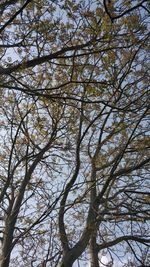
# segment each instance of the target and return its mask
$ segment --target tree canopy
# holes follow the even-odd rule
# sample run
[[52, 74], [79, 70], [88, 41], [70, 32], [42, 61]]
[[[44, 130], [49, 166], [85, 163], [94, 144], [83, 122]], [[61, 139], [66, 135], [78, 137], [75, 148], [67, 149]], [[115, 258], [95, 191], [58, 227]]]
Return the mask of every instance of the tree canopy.
[[150, 257], [149, 245], [150, 241], [150, 211], [149, 207], [150, 199], [149, 167], [150, 159], [150, 131], [149, 122], [150, 118], [149, 83], [149, 23], [150, 5], [148, 0], [106, 0], [102, 1], [94, 0], [59, 1], [45, 0], [1, 0], [0, 5], [0, 88], [0, 204], [0, 267], [65, 267], [88, 266], [93, 267], [110, 266], [142, 266], [149, 267]]

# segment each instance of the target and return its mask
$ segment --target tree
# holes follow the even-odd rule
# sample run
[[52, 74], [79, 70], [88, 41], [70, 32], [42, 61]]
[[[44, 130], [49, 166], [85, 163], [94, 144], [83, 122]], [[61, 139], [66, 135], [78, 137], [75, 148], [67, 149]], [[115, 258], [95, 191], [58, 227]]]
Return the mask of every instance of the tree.
[[149, 34], [148, 30], [149, 18], [149, 1], [93, 1], [48, 1], [44, 0], [36, 1], [7, 0], [0, 3], [1, 21], [0, 38], [1, 64], [0, 70], [1, 104], [1, 141], [0, 168], [1, 172], [0, 187], [0, 205], [1, 213], [0, 218], [1, 250], [0, 259], [1, 267], [16, 266], [24, 267], [33, 266], [45, 267], [52, 266], [70, 267], [78, 261], [78, 266], [82, 266], [88, 262], [94, 267], [101, 266], [105, 254], [108, 260], [107, 266], [149, 266], [149, 245], [150, 241], [149, 224], [150, 214], [149, 205], [149, 164], [150, 160], [149, 115], [149, 77], [148, 70]]

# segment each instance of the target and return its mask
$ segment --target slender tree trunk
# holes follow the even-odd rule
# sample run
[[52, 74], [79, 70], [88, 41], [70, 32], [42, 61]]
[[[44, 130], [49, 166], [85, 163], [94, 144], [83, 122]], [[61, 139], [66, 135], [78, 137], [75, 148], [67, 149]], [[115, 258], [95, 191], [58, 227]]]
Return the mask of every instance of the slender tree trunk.
[[1, 256], [0, 267], [8, 267], [10, 262], [10, 258], [12, 247], [13, 235], [15, 222], [11, 223], [11, 220], [6, 226], [4, 236], [4, 240], [3, 240]]
[[91, 263], [90, 267], [99, 267], [98, 251], [96, 243], [96, 231], [97, 233], [96, 229], [95, 231], [91, 238], [90, 245], [90, 251]]
[[[98, 226], [96, 222], [95, 224], [95, 228], [93, 232], [92, 233], [90, 241], [90, 263], [91, 263], [90, 267], [99, 267], [98, 254], [97, 246], [96, 245], [97, 228]], [[92, 167], [92, 171], [91, 178], [92, 186], [90, 194], [90, 197], [91, 205], [93, 205], [94, 213], [94, 217], [96, 218], [98, 210], [98, 206], [96, 205], [94, 205], [95, 199], [97, 195], [96, 180], [96, 174], [95, 159], [98, 152], [96, 150], [95, 154], [95, 158], [93, 158]]]

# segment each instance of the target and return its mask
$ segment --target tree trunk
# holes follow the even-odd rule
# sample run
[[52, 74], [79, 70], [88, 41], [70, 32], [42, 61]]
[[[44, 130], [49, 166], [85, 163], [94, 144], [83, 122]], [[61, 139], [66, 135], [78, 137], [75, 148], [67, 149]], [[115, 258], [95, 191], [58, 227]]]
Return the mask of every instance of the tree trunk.
[[91, 238], [90, 245], [90, 257], [91, 257], [90, 262], [90, 264], [91, 262], [90, 267], [99, 267], [98, 251], [96, 243], [96, 229], [95, 232]]

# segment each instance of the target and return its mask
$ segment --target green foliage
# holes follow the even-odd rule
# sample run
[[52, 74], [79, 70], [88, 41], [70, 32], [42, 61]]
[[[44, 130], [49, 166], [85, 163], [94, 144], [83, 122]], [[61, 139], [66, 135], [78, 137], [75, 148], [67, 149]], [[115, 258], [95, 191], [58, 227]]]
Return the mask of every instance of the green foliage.
[[78, 260], [81, 265], [90, 261], [92, 267], [100, 266], [104, 255], [108, 257], [108, 265], [113, 266], [127, 266], [128, 262], [133, 266], [148, 265], [149, 259], [149, 197], [149, 164], [150, 160], [149, 111], [149, 54], [149, 28], [149, 1], [83, 1], [52, 1], [48, 0], [36, 1], [20, 1], [1, 1], [0, 52], [1, 59], [0, 72], [0, 124], [1, 130], [0, 137], [0, 237], [4, 237], [0, 255], [0, 267], [24, 266], [71, 266]]

